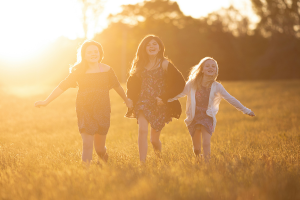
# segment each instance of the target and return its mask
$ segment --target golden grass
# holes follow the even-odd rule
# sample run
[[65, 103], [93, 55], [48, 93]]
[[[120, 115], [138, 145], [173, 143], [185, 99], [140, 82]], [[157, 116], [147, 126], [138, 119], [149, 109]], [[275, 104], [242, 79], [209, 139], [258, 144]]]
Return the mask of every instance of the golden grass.
[[[41, 95], [37, 92], [32, 96], [23, 91], [19, 97], [16, 92], [11, 92], [3, 87], [0, 94], [0, 200], [25, 200], [96, 199], [122, 200], [133, 199], [216, 199], [236, 199], [240, 200], [255, 199], [300, 199], [300, 172], [299, 168], [300, 140], [299, 130], [300, 126], [300, 80], [289, 81], [226, 82], [222, 83], [228, 91], [245, 105], [253, 110], [258, 117], [252, 118], [243, 114], [224, 101], [220, 104], [220, 111], [217, 117], [218, 121], [216, 130], [212, 138], [212, 158], [210, 164], [197, 164], [193, 155], [190, 137], [183, 121], [185, 114], [179, 120], [175, 120], [165, 127], [162, 133], [161, 138], [163, 145], [163, 157], [161, 161], [155, 156], [149, 141], [149, 151], [146, 165], [140, 167], [137, 144], [137, 127], [136, 120], [123, 118], [126, 109], [120, 97], [112, 90], [111, 95], [112, 109], [111, 126], [107, 139], [107, 146], [109, 154], [109, 163], [100, 167], [95, 165], [85, 168], [81, 163], [81, 138], [78, 132], [75, 109], [76, 89], [70, 89], [46, 108], [38, 109], [33, 107], [33, 103], [37, 100], [46, 98], [51, 90], [47, 88]], [[185, 98], [180, 101], [185, 107]], [[98, 159], [94, 153], [94, 160]]]

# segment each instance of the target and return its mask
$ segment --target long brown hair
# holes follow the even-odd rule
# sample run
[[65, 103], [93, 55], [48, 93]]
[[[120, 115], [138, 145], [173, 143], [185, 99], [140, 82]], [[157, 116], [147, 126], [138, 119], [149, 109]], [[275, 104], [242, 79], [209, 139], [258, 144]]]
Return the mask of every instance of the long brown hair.
[[87, 62], [84, 58], [85, 54], [85, 52], [88, 46], [93, 45], [97, 46], [100, 54], [100, 57], [99, 62], [100, 64], [104, 57], [104, 52], [101, 44], [93, 40], [85, 40], [82, 45], [77, 49], [77, 60], [75, 64], [71, 67], [70, 68], [70, 73], [71, 73], [78, 70], [81, 73], [85, 73], [88, 68]]
[[189, 80], [194, 88], [196, 89], [200, 87], [202, 83], [203, 77], [203, 67], [206, 61], [208, 60], [212, 60], [216, 62], [217, 68], [215, 76], [211, 79], [209, 84], [207, 85], [211, 86], [211, 85], [216, 79], [218, 75], [219, 70], [218, 65], [216, 60], [211, 57], [206, 57], [202, 59], [201, 60], [201, 61], [191, 69], [189, 77]]
[[158, 36], [154, 35], [148, 35], [143, 38], [138, 47], [135, 57], [132, 62], [132, 66], [130, 71], [130, 75], [137, 74], [139, 74], [141, 71], [149, 61], [149, 57], [146, 51], [146, 47], [149, 42], [153, 39], [157, 42], [160, 48], [160, 50], [157, 55], [157, 58], [162, 60], [165, 58], [164, 54], [165, 50], [165, 47], [162, 41]]

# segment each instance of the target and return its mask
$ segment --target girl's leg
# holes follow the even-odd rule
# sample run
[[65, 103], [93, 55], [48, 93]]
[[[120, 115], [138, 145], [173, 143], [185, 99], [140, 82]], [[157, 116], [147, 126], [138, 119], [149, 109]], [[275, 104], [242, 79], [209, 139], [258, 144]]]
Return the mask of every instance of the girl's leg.
[[139, 128], [138, 143], [139, 148], [140, 160], [141, 162], [145, 162], [146, 160], [148, 145], [147, 141], [148, 129], [148, 122], [145, 117], [143, 113], [144, 112], [139, 112], [138, 119]]
[[81, 135], [83, 143], [82, 157], [82, 161], [88, 163], [90, 163], [92, 159], [93, 148], [93, 144], [94, 136], [92, 135], [87, 134], [83, 133]]
[[106, 152], [106, 148], [105, 144], [106, 140], [106, 135], [95, 134], [94, 137], [94, 147], [97, 154], [102, 160], [106, 162], [108, 158], [108, 156]]
[[161, 143], [160, 139], [159, 139], [161, 131], [158, 132], [151, 127], [151, 135], [150, 140], [153, 146], [154, 150], [156, 153], [160, 153], [161, 151], [162, 146]]
[[201, 152], [201, 130], [197, 129], [196, 129], [194, 134], [192, 138], [193, 144], [194, 153], [198, 158]]
[[203, 150], [204, 154], [205, 162], [208, 162], [210, 158], [211, 150], [210, 146], [211, 138], [211, 134], [209, 134], [206, 130], [204, 126], [201, 127], [201, 128], [203, 143]]

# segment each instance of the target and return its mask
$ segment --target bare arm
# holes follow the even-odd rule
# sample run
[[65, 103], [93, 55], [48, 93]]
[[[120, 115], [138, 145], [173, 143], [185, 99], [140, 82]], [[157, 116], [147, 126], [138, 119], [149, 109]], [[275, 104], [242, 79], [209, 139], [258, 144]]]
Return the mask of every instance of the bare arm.
[[47, 99], [43, 101], [39, 101], [35, 102], [34, 106], [40, 108], [42, 106], [46, 106], [55, 99], [59, 96], [65, 91], [61, 89], [62, 88], [56, 87], [47, 98]]
[[133, 107], [133, 103], [131, 99], [127, 98], [123, 88], [119, 85], [118, 87], [113, 88], [119, 95], [124, 101], [126, 105], [128, 108], [132, 108]]
[[179, 99], [180, 98], [185, 96], [188, 95], [189, 91], [190, 93], [191, 87], [191, 83], [189, 82], [187, 82], [184, 89], [181, 93], [174, 97], [170, 99], [168, 99], [168, 102], [171, 102]]

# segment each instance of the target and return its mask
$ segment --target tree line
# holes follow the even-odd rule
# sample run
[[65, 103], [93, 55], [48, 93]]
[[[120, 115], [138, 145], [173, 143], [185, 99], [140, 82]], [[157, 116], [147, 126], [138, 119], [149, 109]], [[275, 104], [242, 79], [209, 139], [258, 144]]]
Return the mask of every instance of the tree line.
[[250, 29], [250, 20], [233, 7], [216, 11], [203, 18], [197, 19], [184, 15], [177, 3], [169, 0], [153, 0], [133, 5], [124, 5], [121, 13], [109, 16], [110, 26], [99, 34], [94, 39], [102, 43], [107, 54], [106, 62], [118, 69], [119, 76], [121, 77], [125, 69], [128, 71], [139, 42], [146, 34], [156, 34], [162, 39], [166, 47], [166, 54], [183, 73], [186, 77], [190, 68], [198, 63], [200, 59], [206, 56], [214, 57], [218, 61], [220, 68], [220, 72], [219, 79], [224, 80], [267, 79], [279, 79], [300, 78], [300, 22], [300, 3], [296, 0], [252, 0], [253, 8], [255, 12], [261, 19], [255, 30]]
[[[220, 68], [219, 80], [247, 80], [270, 79], [285, 79], [300, 78], [300, 4], [298, 0], [251, 0], [254, 12], [261, 18], [255, 29], [250, 28], [251, 24], [249, 19], [232, 6], [228, 8], [215, 11], [204, 17], [197, 19], [184, 15], [176, 1], [166, 0], [149, 0], [133, 5], [124, 5], [122, 12], [108, 17], [109, 25], [105, 30], [95, 35], [94, 39], [102, 44], [105, 53], [103, 62], [113, 67], [120, 80], [124, 82], [127, 78], [130, 67], [139, 43], [146, 34], [157, 34], [163, 41], [166, 47], [166, 54], [183, 74], [187, 78], [189, 69], [198, 63], [204, 56], [211, 56], [217, 60]], [[0, 70], [2, 82], [14, 76], [14, 80], [29, 82], [43, 81], [47, 83], [56, 83], [68, 74], [68, 66], [76, 62], [76, 49], [85, 39], [70, 40], [66, 38], [60, 38], [48, 48], [40, 52], [40, 58], [27, 62], [25, 67], [15, 72], [9, 72], [2, 66], [11, 64], [0, 59]], [[41, 66], [38, 70], [30, 66]], [[93, 4], [88, 4], [90, 10]], [[25, 73], [30, 74], [24, 77]]]

